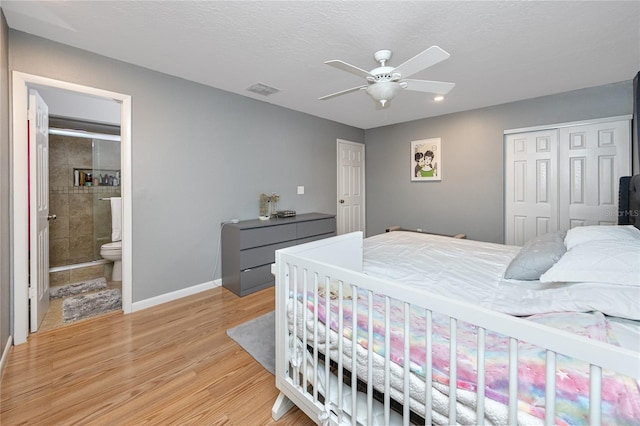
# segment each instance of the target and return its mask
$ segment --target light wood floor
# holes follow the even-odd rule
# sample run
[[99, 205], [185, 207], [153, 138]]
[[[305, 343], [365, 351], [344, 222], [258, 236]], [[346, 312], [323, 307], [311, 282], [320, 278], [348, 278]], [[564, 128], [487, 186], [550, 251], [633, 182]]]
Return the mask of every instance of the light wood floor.
[[[0, 386], [0, 424], [4, 426], [23, 424], [32, 425], [157, 425], [272, 425], [271, 408], [278, 394], [275, 385], [275, 378], [225, 334], [228, 329], [274, 309], [274, 288], [268, 289], [240, 298], [222, 287], [199, 294], [127, 315], [115, 313], [30, 337], [27, 343], [11, 349]], [[277, 425], [310, 425], [315, 424], [295, 407]]]

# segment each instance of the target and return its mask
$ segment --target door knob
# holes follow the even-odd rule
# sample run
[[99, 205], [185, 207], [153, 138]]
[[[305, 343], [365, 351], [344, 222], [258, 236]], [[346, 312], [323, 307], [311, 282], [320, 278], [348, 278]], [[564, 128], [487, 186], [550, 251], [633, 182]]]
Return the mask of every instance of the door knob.
[[48, 215], [47, 218], [47, 220], [53, 220], [57, 219], [57, 218], [56, 214], [51, 214], [53, 215]]
[[339, 202], [341, 204], [343, 204], [345, 202], [342, 198]]

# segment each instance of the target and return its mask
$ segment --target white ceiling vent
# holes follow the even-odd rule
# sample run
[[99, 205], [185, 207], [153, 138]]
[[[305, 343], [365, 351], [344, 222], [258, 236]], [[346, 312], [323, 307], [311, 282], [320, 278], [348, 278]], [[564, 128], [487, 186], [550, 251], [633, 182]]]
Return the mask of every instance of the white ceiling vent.
[[267, 96], [271, 95], [280, 91], [280, 90], [262, 83], [256, 83], [245, 90], [261, 95], [266, 96]]

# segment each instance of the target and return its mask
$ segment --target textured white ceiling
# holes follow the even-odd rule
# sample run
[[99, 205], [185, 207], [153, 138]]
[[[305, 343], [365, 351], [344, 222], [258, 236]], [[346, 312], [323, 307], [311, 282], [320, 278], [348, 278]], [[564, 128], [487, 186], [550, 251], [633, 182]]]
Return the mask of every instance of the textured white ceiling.
[[[416, 2], [394, 1], [359, 2], [311, 1], [23, 1], [3, 0], [1, 6], [11, 28], [155, 70], [284, 107], [365, 129], [508, 102], [632, 79], [640, 69], [640, 1], [428, 1]], [[377, 67], [372, 54], [381, 48], [394, 51], [389, 65], [397, 65], [432, 45], [437, 45], [450, 53], [451, 58], [417, 74], [411, 78], [456, 82], [456, 86], [443, 102], [435, 103], [430, 94], [402, 91], [387, 109], [376, 110], [374, 102], [362, 91], [319, 102], [318, 97], [362, 84], [360, 77], [324, 65], [325, 60], [339, 59], [367, 70]], [[281, 89], [267, 98], [245, 90], [258, 82]]]

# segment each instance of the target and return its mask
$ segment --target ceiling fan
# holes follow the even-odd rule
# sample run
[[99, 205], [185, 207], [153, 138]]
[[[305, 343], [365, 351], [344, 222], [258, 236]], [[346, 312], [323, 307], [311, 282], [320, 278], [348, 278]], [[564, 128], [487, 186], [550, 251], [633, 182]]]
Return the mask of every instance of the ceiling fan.
[[437, 46], [432, 46], [406, 61], [397, 67], [386, 66], [393, 53], [389, 50], [380, 50], [374, 53], [374, 60], [379, 62], [380, 66], [370, 71], [365, 70], [340, 60], [331, 60], [324, 63], [347, 72], [363, 77], [367, 80], [367, 84], [340, 91], [318, 98], [321, 101], [360, 90], [365, 90], [368, 95], [372, 97], [378, 106], [382, 108], [387, 107], [392, 99], [403, 89], [444, 95], [454, 88], [455, 83], [410, 79], [405, 78], [414, 74], [449, 58], [450, 54]]

